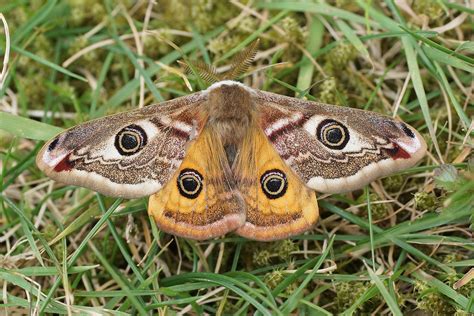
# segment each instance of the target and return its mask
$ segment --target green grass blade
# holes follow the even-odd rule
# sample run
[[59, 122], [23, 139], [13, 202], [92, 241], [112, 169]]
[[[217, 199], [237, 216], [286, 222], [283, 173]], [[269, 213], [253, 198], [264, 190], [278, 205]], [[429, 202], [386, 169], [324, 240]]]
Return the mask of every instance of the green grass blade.
[[258, 36], [273, 25], [283, 18], [288, 15], [288, 10], [280, 12], [265, 23], [249, 36], [242, 41], [236, 46], [230, 50], [226, 53], [215, 62], [218, 62], [227, 59], [232, 56], [241, 51], [247, 46], [251, 43], [258, 39]]
[[89, 246], [94, 253], [97, 257], [106, 271], [110, 274], [115, 281], [123, 290], [126, 293], [126, 297], [129, 299], [140, 315], [147, 315], [147, 311], [145, 310], [144, 305], [145, 305], [143, 301], [132, 294], [131, 286], [128, 281], [123, 278], [120, 272], [116, 270], [116, 269], [105, 257], [101, 252], [97, 250], [93, 243], [89, 243]]
[[372, 21], [367, 21], [365, 18], [351, 12], [337, 8], [331, 6], [326, 4], [318, 4], [313, 2], [305, 1], [288, 1], [268, 2], [264, 2], [262, 1], [257, 3], [257, 7], [261, 8], [277, 10], [285, 10], [302, 12], [315, 13], [325, 15], [332, 17], [336, 17], [364, 25], [367, 24], [373, 27], [378, 25]]
[[35, 27], [39, 26], [43, 22], [44, 22], [55, 7], [58, 1], [56, 0], [48, 0], [41, 8], [36, 10], [35, 14], [13, 34], [12, 39], [12, 46], [21, 42], [24, 38], [29, 36]]
[[344, 20], [336, 19], [335, 22], [338, 27], [343, 33], [344, 35], [347, 39], [355, 48], [362, 56], [364, 56], [368, 59], [370, 59], [370, 55], [367, 49], [362, 42], [355, 32]]
[[[323, 25], [317, 17], [313, 18], [309, 27], [309, 33], [307, 42], [306, 46], [306, 50], [312, 55], [316, 53], [320, 49], [322, 42], [323, 30]], [[310, 59], [306, 56], [303, 56], [300, 65], [297, 83], [296, 88], [301, 91], [305, 91], [311, 87], [313, 79], [314, 70], [314, 66]]]
[[312, 270], [308, 275], [298, 287], [288, 298], [281, 306], [283, 313], [287, 315], [293, 312], [296, 307], [298, 306], [299, 302], [298, 296], [302, 295], [303, 291], [309, 282], [312, 281], [319, 268], [323, 263], [326, 258], [329, 254], [329, 251], [331, 251], [334, 240], [334, 235], [329, 240], [326, 248], [316, 262]]
[[372, 280], [375, 284], [379, 291], [383, 297], [386, 303], [393, 315], [399, 316], [403, 315], [397, 303], [396, 299], [392, 296], [390, 294], [380, 279], [368, 265], [366, 265], [366, 268]]
[[448, 297], [454, 301], [465, 311], [470, 313], [474, 313], [474, 306], [471, 306], [470, 310], [467, 309], [469, 302], [468, 298], [458, 292], [451, 287], [430, 275], [420, 270], [413, 273], [413, 274], [420, 282], [425, 282], [429, 285], [434, 288], [440, 293]]
[[47, 67], [49, 67], [67, 76], [86, 82], [88, 81], [85, 77], [81, 76], [70, 71], [56, 64], [45, 59], [40, 56], [34, 54], [19, 47], [12, 45], [12, 50], [41, 64]]
[[441, 67], [437, 62], [434, 62], [437, 72], [438, 75], [441, 80], [441, 84], [442, 84], [451, 102], [454, 107], [456, 112], [461, 119], [463, 123], [466, 130], [471, 126], [471, 121], [464, 110], [463, 109], [455, 95], [442, 68]]
[[34, 120], [11, 114], [4, 112], [0, 112], [0, 129], [19, 137], [37, 140], [48, 140], [55, 136], [60, 132], [64, 131], [64, 129], [44, 123], [40, 122]]

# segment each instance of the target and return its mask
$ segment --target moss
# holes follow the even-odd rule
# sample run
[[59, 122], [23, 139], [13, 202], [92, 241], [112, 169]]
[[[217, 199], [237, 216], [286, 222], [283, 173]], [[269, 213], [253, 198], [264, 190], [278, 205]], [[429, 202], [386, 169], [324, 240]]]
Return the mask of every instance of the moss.
[[289, 296], [293, 294], [298, 287], [298, 283], [294, 282], [284, 288], [283, 293], [284, 295]]
[[460, 254], [452, 253], [448, 253], [443, 259], [443, 263], [449, 264], [457, 261], [460, 260], [459, 255]]
[[[58, 235], [59, 231], [58, 227], [57, 227], [52, 223], [50, 223], [44, 227], [41, 232], [41, 234], [47, 242], [51, 241]], [[62, 261], [63, 256], [64, 252], [64, 246], [63, 242], [59, 241], [52, 245], [51, 246], [52, 249], [54, 254], [59, 261]]]
[[[373, 221], [377, 221], [382, 219], [388, 216], [389, 212], [389, 210], [387, 204], [381, 203], [371, 203], [370, 207], [371, 209], [372, 219]], [[379, 200], [379, 199], [378, 195], [374, 193], [370, 193], [369, 196], [370, 202], [375, 202]], [[358, 203], [362, 204], [367, 203], [367, 199], [365, 194], [362, 194], [357, 200]], [[361, 215], [366, 218], [368, 218], [368, 208], [366, 205], [363, 209], [363, 210]]]
[[[8, 149], [11, 145], [14, 138], [15, 137], [11, 134], [1, 129], [0, 130], [0, 150], [3, 151], [7, 151]], [[3, 160], [3, 157], [2, 158]]]
[[398, 192], [402, 187], [405, 182], [405, 180], [403, 176], [399, 174], [398, 175], [394, 175], [383, 179], [382, 181], [385, 189], [389, 192]]
[[445, 300], [443, 298], [439, 293], [428, 287], [425, 283], [419, 281], [415, 283], [414, 290], [418, 297], [416, 304], [418, 309], [429, 312], [433, 313], [435, 315], [452, 315], [455, 313], [455, 309]]
[[190, 31], [195, 27], [197, 31], [204, 33], [209, 31], [238, 15], [240, 10], [235, 6], [226, 1], [214, 0], [165, 0], [160, 2], [160, 7], [163, 21], [169, 24], [173, 25], [177, 28], [181, 28]]
[[[6, 13], [5, 16], [8, 22], [10, 31], [10, 37], [11, 35], [16, 33], [17, 29], [22, 26], [28, 21], [29, 17], [29, 13], [25, 6], [18, 6], [9, 13]], [[3, 43], [4, 39], [3, 36], [1, 36], [1, 40]], [[3, 44], [2, 47], [4, 47]], [[2, 33], [3, 35], [3, 30]]]
[[[101, 69], [103, 65], [103, 61], [105, 57], [105, 51], [98, 49], [90, 51], [80, 57], [80, 59], [71, 65], [73, 68], [77, 67], [82, 68], [86, 68], [91, 71], [94, 75], [98, 76]], [[81, 36], [80, 37], [76, 37], [69, 47], [68, 51], [71, 56], [75, 54], [81, 50], [91, 45], [91, 43], [85, 37]]]
[[209, 43], [209, 50], [213, 53], [217, 55], [221, 55], [229, 51], [233, 48], [240, 44], [243, 38], [240, 35], [236, 34], [231, 35], [233, 34], [223, 37], [218, 37], [214, 39], [211, 39]]
[[267, 250], [258, 250], [260, 251], [256, 251], [253, 256], [253, 263], [258, 266], [264, 266], [270, 263], [271, 253]]
[[318, 100], [321, 102], [331, 104], [336, 104], [338, 103], [338, 99], [336, 95], [337, 88], [336, 90], [337, 83], [336, 79], [334, 77], [330, 77], [326, 79], [317, 87], [319, 91], [318, 96]]
[[17, 89], [22, 92], [24, 92], [22, 96], [26, 98], [25, 102], [33, 105], [32, 108], [42, 108], [43, 101], [47, 92], [47, 86], [37, 83], [44, 81], [45, 75], [43, 72], [39, 72], [26, 75], [17, 75]]
[[337, 312], [341, 312], [346, 310], [353, 305], [358, 298], [369, 288], [367, 282], [335, 282], [335, 292], [336, 296], [334, 302], [337, 308]]
[[292, 252], [299, 250], [298, 244], [288, 239], [286, 239], [276, 243], [275, 248], [276, 253], [278, 257], [284, 260], [289, 260]]
[[166, 41], [172, 42], [176, 42], [176, 37], [168, 31], [164, 30], [160, 30], [159, 37], [155, 36], [145, 36], [143, 42], [143, 54], [149, 58], [154, 59], [158, 59], [162, 55], [166, 54], [173, 50], [171, 46], [166, 43]]
[[356, 49], [351, 44], [343, 43], [339, 43], [338, 45], [325, 55], [326, 66], [326, 70], [330, 73], [335, 74], [339, 71], [344, 70], [348, 67], [348, 64], [356, 58], [358, 53]]
[[257, 29], [258, 29], [258, 21], [254, 18], [251, 16], [247, 16], [240, 21], [236, 27], [239, 32], [243, 33], [247, 33], [249, 34], [253, 32]]
[[418, 0], [413, 2], [413, 6], [412, 7], [416, 14], [420, 15], [424, 15], [428, 17], [429, 17], [430, 20], [437, 20], [441, 18], [444, 12], [443, 13], [443, 8], [439, 0]]
[[455, 314], [454, 312], [453, 316], [468, 316], [472, 315], [472, 314], [460, 309], [456, 309]]
[[70, 23], [75, 26], [87, 24], [91, 25], [95, 25], [101, 22], [106, 15], [107, 15], [105, 7], [103, 6], [101, 2], [93, 0], [66, 0], [69, 6], [71, 11], [69, 22]]
[[286, 16], [279, 24], [283, 30], [287, 39], [293, 42], [300, 43], [304, 43], [306, 30], [305, 29], [305, 28], [300, 26], [297, 20], [292, 16]]
[[434, 210], [438, 204], [437, 198], [436, 197], [433, 193], [423, 192], [416, 192], [414, 196], [415, 208], [420, 211], [429, 210]]
[[280, 282], [284, 280], [285, 276], [281, 270], [276, 270], [265, 274], [263, 282], [271, 289], [274, 289]]
[[291, 253], [299, 249], [298, 243], [296, 243], [288, 239], [284, 240], [269, 243], [258, 243], [254, 244], [254, 247], [251, 247], [252, 263], [257, 266], [264, 266], [270, 264], [271, 260], [277, 261], [281, 261], [281, 260], [289, 262], [292, 258]]

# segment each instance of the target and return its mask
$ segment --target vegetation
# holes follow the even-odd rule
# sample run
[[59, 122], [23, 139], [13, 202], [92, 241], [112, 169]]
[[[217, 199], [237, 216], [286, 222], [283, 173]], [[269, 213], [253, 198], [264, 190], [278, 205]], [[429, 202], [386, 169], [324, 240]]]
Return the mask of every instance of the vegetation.
[[[0, 9], [10, 30], [0, 36], [1, 55], [7, 57], [8, 74], [1, 77], [0, 96], [0, 283], [2, 290], [1, 312], [9, 314], [169, 314], [182, 313], [283, 315], [294, 313], [321, 315], [379, 314], [468, 315], [474, 312], [474, 244], [471, 232], [474, 224], [473, 97], [473, 1], [424, 0], [416, 1], [365, 1], [329, 0], [325, 1], [177, 0], [143, 1], [43, 0], [0, 0]], [[231, 234], [219, 239], [199, 243], [161, 233], [146, 213], [146, 199], [132, 200], [110, 199], [85, 189], [55, 183], [38, 170], [33, 159], [44, 141], [61, 130], [87, 120], [189, 94], [187, 81], [194, 90], [204, 88], [194, 75], [187, 76], [177, 60], [184, 59], [212, 63], [222, 73], [233, 56], [259, 37], [259, 50], [251, 69], [239, 79], [251, 86], [278, 93], [366, 109], [399, 117], [421, 131], [429, 145], [429, 153], [418, 166], [375, 182], [365, 189], [345, 194], [320, 196], [321, 219], [312, 231], [289, 240], [267, 243], [252, 242]]]

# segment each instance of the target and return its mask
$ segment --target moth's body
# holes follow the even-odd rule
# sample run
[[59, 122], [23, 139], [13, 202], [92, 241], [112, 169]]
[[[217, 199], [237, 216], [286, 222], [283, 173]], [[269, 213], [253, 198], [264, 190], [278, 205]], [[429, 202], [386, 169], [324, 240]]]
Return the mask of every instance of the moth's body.
[[413, 165], [424, 155], [426, 144], [417, 132], [403, 123], [376, 113], [300, 100], [252, 89], [235, 81], [221, 81], [203, 91], [157, 105], [92, 121], [66, 131], [45, 145], [37, 157], [38, 166], [53, 178], [66, 183], [85, 186], [107, 195], [127, 197], [138, 197], [150, 195], [149, 212], [163, 230], [182, 236], [197, 239], [207, 239], [232, 231], [249, 238], [263, 240], [279, 239], [300, 233], [310, 228], [319, 218], [315, 192], [341, 192], [359, 188], [379, 177]]
[[[238, 145], [243, 139], [249, 128], [256, 118], [256, 106], [252, 101], [250, 92], [245, 87], [230, 81], [222, 81], [219, 85], [215, 85], [209, 90], [208, 97], [208, 102], [203, 104], [204, 111], [208, 117], [208, 125], [218, 132], [221, 139], [224, 145]], [[234, 83], [229, 85], [225, 83]]]

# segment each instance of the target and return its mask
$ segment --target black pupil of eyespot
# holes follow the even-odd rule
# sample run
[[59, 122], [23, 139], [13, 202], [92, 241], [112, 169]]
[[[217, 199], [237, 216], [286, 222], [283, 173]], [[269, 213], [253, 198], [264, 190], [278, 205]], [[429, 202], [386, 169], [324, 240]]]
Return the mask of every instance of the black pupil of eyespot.
[[130, 156], [135, 154], [142, 150], [147, 144], [147, 135], [143, 128], [136, 124], [132, 124], [125, 127], [116, 134], [114, 144], [117, 150], [121, 155], [126, 156]]
[[341, 140], [343, 136], [342, 132], [340, 128], [329, 128], [331, 129], [327, 131], [326, 138], [330, 143], [337, 143]]
[[346, 146], [350, 139], [350, 133], [348, 128], [343, 124], [335, 120], [331, 119], [326, 119], [321, 121], [317, 128], [316, 132], [316, 136], [321, 143], [325, 146], [331, 149], [336, 150], [341, 150]]
[[261, 188], [266, 197], [271, 200], [279, 198], [285, 195], [288, 188], [288, 184], [285, 173], [282, 171], [277, 169], [273, 169], [265, 172], [260, 178]]
[[128, 133], [127, 133], [122, 136], [121, 144], [124, 149], [130, 150], [134, 149], [139, 145], [138, 141], [138, 137], [139, 136]]
[[54, 150], [56, 147], [59, 141], [59, 138], [54, 139], [49, 145], [48, 148], [49, 152], [50, 151]]
[[276, 193], [280, 190], [283, 183], [281, 178], [274, 177], [270, 179], [269, 179], [266, 184], [266, 189], [271, 193]]
[[197, 170], [186, 168], [181, 171], [178, 177], [177, 182], [177, 186], [180, 194], [184, 197], [190, 199], [196, 199], [200, 194], [203, 188], [203, 178], [201, 174]]
[[184, 189], [189, 192], [193, 192], [197, 189], [198, 185], [198, 183], [195, 178], [190, 177], [186, 177], [182, 179], [182, 184]]
[[402, 129], [405, 134], [409, 137], [411, 138], [415, 138], [415, 135], [412, 130], [408, 128], [405, 124], [400, 124], [402, 125]]

